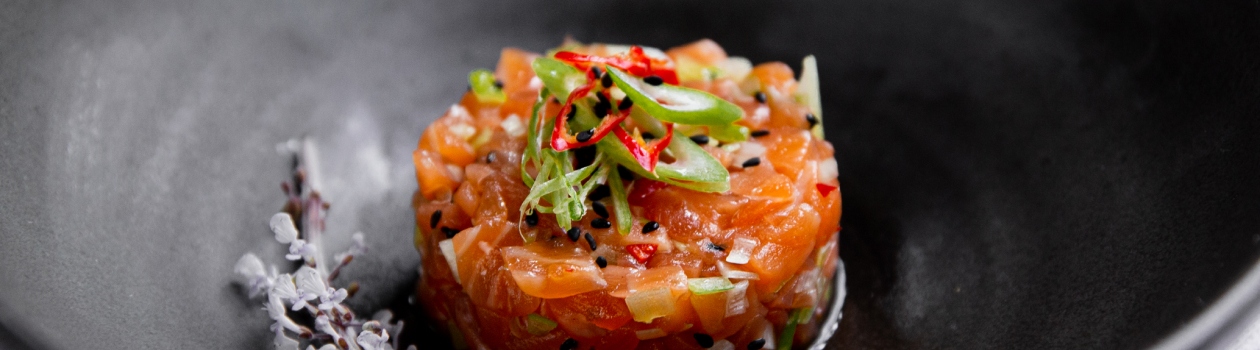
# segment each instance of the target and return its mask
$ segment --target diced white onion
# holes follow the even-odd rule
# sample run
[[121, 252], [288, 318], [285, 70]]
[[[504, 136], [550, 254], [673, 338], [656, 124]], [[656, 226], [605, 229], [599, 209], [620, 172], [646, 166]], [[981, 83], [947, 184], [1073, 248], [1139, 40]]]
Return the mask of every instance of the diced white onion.
[[712, 350], [735, 350], [734, 345], [729, 341], [725, 339], [722, 339], [714, 342], [713, 346], [708, 349]]
[[752, 72], [752, 65], [750, 61], [743, 57], [728, 57], [727, 59], [717, 64], [718, 67], [725, 77], [731, 78], [734, 82], [741, 82]]
[[635, 332], [637, 338], [641, 340], [645, 340], [659, 338], [666, 336], [667, 334], [665, 331], [659, 328], [652, 328], [650, 329], [640, 330]]
[[729, 268], [726, 264], [721, 262], [717, 262], [718, 268], [722, 276], [732, 280], [736, 279], [745, 280], [759, 280], [759, 275], [751, 272], [734, 269]]
[[456, 255], [455, 252], [452, 239], [446, 239], [439, 242], [439, 247], [441, 252], [445, 258], [455, 278], [456, 282], [462, 284], [458, 272]]
[[741, 237], [735, 239], [735, 241], [726, 258], [725, 261], [734, 264], [744, 264], [748, 263], [752, 251], [759, 243], [756, 239]]
[[727, 304], [726, 315], [736, 315], [743, 314], [747, 309], [747, 303], [746, 292], [750, 282], [746, 280], [736, 283], [733, 289], [727, 291]]
[[819, 182], [827, 181], [838, 177], [838, 166], [837, 161], [833, 158], [828, 157], [827, 159], [819, 163], [817, 171]]
[[500, 125], [508, 135], [515, 138], [525, 135], [525, 127], [521, 120], [521, 118], [515, 114], [511, 114], [502, 121]]
[[[763, 104], [759, 106], [754, 110], [752, 118], [754, 120], [759, 120], [769, 118], [770, 110], [768, 106]], [[771, 95], [775, 95], [777, 90], [772, 87], [768, 91]]]
[[477, 129], [473, 126], [469, 124], [463, 123], [459, 123], [450, 126], [449, 130], [451, 134], [458, 137], [463, 140], [467, 141], [468, 140], [477, 133]]
[[453, 164], [447, 164], [446, 167], [450, 175], [452, 180], [457, 183], [460, 183], [464, 181], [464, 173], [463, 168]]
[[450, 108], [447, 113], [459, 119], [471, 118], [471, 115], [468, 110], [464, 107], [458, 104], [453, 104]]
[[632, 314], [634, 320], [638, 322], [649, 323], [654, 319], [660, 317], [673, 313], [675, 309], [675, 298], [668, 287], [660, 287], [631, 293], [626, 297], [625, 301], [629, 310]]
[[750, 159], [756, 157], [760, 157], [764, 156], [766, 152], [766, 148], [757, 142], [744, 142], [742, 146], [738, 150], [734, 152], [733, 157], [734, 164], [741, 164]]
[[533, 90], [539, 90], [543, 87], [543, 83], [539, 77], [535, 76], [533, 77], [532, 77], [528, 83], [528, 87]]

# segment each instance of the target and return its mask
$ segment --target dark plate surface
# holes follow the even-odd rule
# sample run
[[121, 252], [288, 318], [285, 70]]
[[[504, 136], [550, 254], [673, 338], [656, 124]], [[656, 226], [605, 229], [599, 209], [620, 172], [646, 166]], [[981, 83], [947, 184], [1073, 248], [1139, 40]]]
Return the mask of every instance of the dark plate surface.
[[410, 244], [412, 218], [407, 205], [415, 186], [409, 155], [421, 130], [462, 94], [469, 69], [494, 66], [500, 47], [515, 46], [538, 51], [554, 46], [568, 33], [583, 41], [634, 42], [665, 48], [707, 36], [754, 62], [782, 60], [796, 67], [806, 53], [819, 58], [828, 136], [837, 148], [845, 203], [841, 251], [849, 269], [849, 300], [835, 345], [841, 348], [1139, 348], [1153, 344], [1189, 321], [1223, 293], [1256, 259], [1260, 244], [1260, 4], [1255, 1], [848, 1], [810, 3], [528, 2], [450, 4], [391, 1], [11, 1], [0, 4], [0, 311], [0, 341], [22, 339], [42, 348], [260, 348], [268, 338], [266, 314], [229, 282], [234, 261], [249, 250], [275, 260], [281, 253], [266, 229], [266, 219], [283, 204], [278, 184], [286, 176], [288, 160], [275, 145], [306, 134], [319, 146], [324, 196], [332, 202], [329, 236], [363, 230], [375, 255], [354, 263], [345, 275], [365, 286], [351, 304], [366, 311], [407, 295], [418, 258]]

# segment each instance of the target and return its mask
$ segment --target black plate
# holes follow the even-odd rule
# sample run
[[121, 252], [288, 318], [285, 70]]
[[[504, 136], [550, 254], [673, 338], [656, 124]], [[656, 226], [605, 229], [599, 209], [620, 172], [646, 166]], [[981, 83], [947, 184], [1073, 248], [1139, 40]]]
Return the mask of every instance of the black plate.
[[[639, 1], [463, 3], [380, 1], [169, 2], [23, 1], [0, 4], [0, 317], [0, 340], [28, 342], [39, 348], [160, 347], [263, 348], [267, 318], [230, 283], [232, 262], [247, 250], [277, 259], [280, 247], [270, 241], [265, 219], [283, 203], [277, 184], [286, 177], [287, 160], [274, 146], [292, 137], [308, 135], [321, 147], [325, 196], [333, 202], [329, 232], [365, 231], [376, 254], [355, 264], [345, 275], [364, 283], [364, 293], [351, 303], [363, 311], [406, 297], [418, 258], [410, 246], [411, 149], [423, 126], [459, 98], [469, 69], [494, 66], [501, 46], [516, 46], [538, 51], [557, 45], [566, 33], [584, 41], [631, 42], [666, 48], [707, 36], [754, 62], [782, 60], [796, 67], [807, 53], [819, 57], [827, 132], [839, 157], [844, 199], [842, 254], [848, 264], [850, 293], [836, 345], [842, 348], [1141, 348], [1167, 337], [1218, 299], [1257, 259], [1260, 219], [1260, 3], [1253, 1], [850, 1], [809, 3], [688, 3]], [[1221, 328], [1215, 323], [1195, 334], [1212, 336]]]

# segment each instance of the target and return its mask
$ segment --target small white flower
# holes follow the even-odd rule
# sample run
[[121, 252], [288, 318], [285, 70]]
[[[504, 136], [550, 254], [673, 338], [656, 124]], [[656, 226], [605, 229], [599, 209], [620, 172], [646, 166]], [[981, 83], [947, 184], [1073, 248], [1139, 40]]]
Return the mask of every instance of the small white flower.
[[330, 287], [326, 289], [326, 294], [319, 296], [320, 302], [318, 309], [327, 311], [332, 309], [346, 299], [348, 292], [343, 288], [334, 290], [334, 289]]
[[342, 337], [340, 333], [334, 328], [329, 319], [328, 315], [319, 315], [315, 320], [315, 329], [326, 334], [331, 335], [334, 339], [334, 343], [338, 342]]
[[247, 253], [240, 258], [235, 267], [235, 272], [242, 277], [242, 283], [249, 288], [249, 296], [252, 298], [258, 296], [263, 292], [272, 288], [274, 279], [276, 275], [276, 270], [273, 265], [269, 276], [266, 272], [262, 262], [255, 254]]
[[[328, 293], [324, 278], [318, 271], [308, 266], [303, 265], [296, 273], [295, 277], [296, 281], [297, 293], [301, 301], [296, 302], [293, 309], [297, 310], [308, 305], [307, 301], [326, 296]], [[300, 308], [297, 303], [301, 304]]]
[[317, 248], [315, 244], [309, 243], [302, 239], [295, 239], [290, 242], [289, 254], [285, 255], [286, 259], [294, 261], [301, 260], [304, 258], [313, 258], [317, 252]]
[[389, 339], [389, 333], [384, 329], [379, 321], [372, 320], [364, 323], [362, 327], [363, 331], [358, 335], [357, 342], [360, 345], [366, 350], [376, 350], [393, 349], [388, 343]]
[[[271, 294], [285, 300], [293, 302], [292, 310], [297, 311], [309, 305], [308, 301], [316, 299], [320, 295], [297, 287], [294, 283], [294, 278], [288, 274], [283, 274], [278, 277], [272, 290]], [[298, 277], [298, 282], [302, 283], [302, 278]], [[299, 269], [299, 273], [303, 272]]]
[[293, 276], [287, 273], [278, 276], [272, 281], [273, 286], [270, 291], [271, 295], [276, 296], [284, 300], [293, 300], [298, 297], [298, 293], [294, 284]]
[[304, 291], [319, 296], [324, 296], [327, 292], [328, 287], [326, 284], [324, 276], [317, 270], [308, 266], [303, 265], [299, 270], [295, 272], [296, 285], [299, 291]]
[[333, 258], [339, 262], [344, 262], [347, 257], [359, 256], [365, 254], [367, 250], [367, 247], [364, 240], [364, 236], [362, 232], [357, 232], [352, 235], [352, 246], [345, 252], [337, 255]]
[[276, 322], [271, 325], [271, 330], [275, 332], [282, 332], [282, 329], [286, 329], [295, 333], [301, 333], [301, 330], [298, 325], [287, 316], [283, 302], [277, 295], [271, 294], [268, 301], [265, 305], [265, 310], [267, 310], [270, 318]]
[[270, 227], [275, 235], [275, 239], [282, 244], [292, 242], [298, 238], [298, 232], [290, 215], [284, 212], [273, 215], [270, 221]]

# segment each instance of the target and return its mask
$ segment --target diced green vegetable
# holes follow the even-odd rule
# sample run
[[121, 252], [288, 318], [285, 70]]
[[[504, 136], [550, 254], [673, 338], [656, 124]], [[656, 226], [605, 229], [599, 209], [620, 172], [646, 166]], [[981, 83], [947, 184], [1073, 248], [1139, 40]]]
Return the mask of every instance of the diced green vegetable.
[[536, 75], [543, 83], [544, 87], [554, 95], [562, 99], [567, 98], [571, 92], [581, 86], [585, 85], [587, 77], [583, 72], [563, 62], [547, 57], [542, 57], [535, 59], [531, 64]]
[[[613, 199], [614, 209], [614, 213], [617, 223], [617, 229], [619, 234], [624, 235], [629, 234], [632, 223], [632, 216], [629, 206], [625, 187], [618, 171], [609, 171], [607, 175], [608, 177], [608, 184]], [[605, 166], [611, 168], [617, 166], [614, 162]]]
[[779, 336], [777, 340], [777, 350], [791, 350], [794, 340], [797, 326], [799, 322], [800, 314], [806, 309], [798, 309], [792, 311], [789, 315], [787, 323]]
[[469, 84], [478, 102], [483, 103], [493, 103], [500, 104], [506, 101], [506, 96], [498, 84], [492, 72], [482, 69], [472, 70], [469, 76]]
[[532, 313], [526, 316], [526, 328], [529, 333], [536, 336], [546, 335], [557, 327], [557, 323], [545, 317], [535, 313]]
[[687, 284], [689, 290], [695, 295], [704, 295], [727, 291], [733, 289], [734, 285], [727, 278], [721, 277], [706, 277], [704, 278], [689, 278]]
[[652, 86], [613, 67], [607, 69], [616, 85], [632, 99], [635, 105], [661, 121], [695, 125], [720, 125], [729, 124], [742, 117], [743, 112], [738, 106], [706, 92], [694, 89], [666, 84]]
[[802, 69], [801, 76], [799, 80], [798, 90], [800, 100], [806, 104], [819, 122], [811, 130], [816, 137], [820, 138], [824, 138], [823, 127], [823, 115], [822, 111], [818, 72], [816, 60], [812, 54], [804, 58], [802, 65]]

